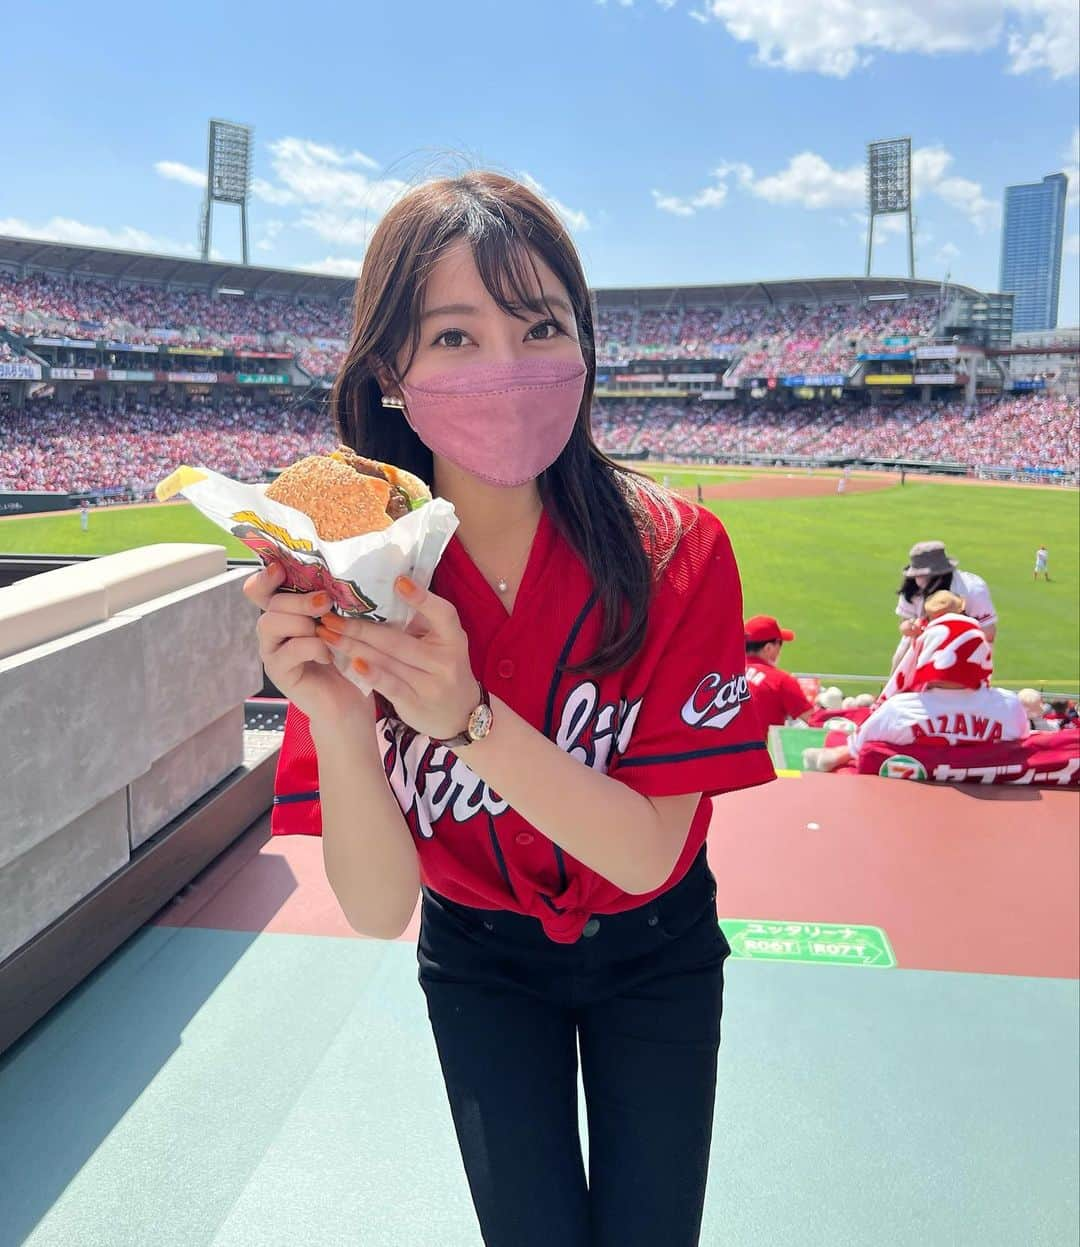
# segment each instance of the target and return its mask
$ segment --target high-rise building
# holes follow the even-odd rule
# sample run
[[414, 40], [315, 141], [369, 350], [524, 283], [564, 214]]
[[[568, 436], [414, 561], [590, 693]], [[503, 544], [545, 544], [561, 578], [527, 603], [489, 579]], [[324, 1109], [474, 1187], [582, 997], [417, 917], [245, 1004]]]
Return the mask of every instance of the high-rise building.
[[1061, 263], [1068, 178], [1061, 172], [1043, 178], [1042, 182], [1007, 186], [1005, 193], [999, 289], [1015, 293], [1014, 333], [1056, 328], [1057, 324]]

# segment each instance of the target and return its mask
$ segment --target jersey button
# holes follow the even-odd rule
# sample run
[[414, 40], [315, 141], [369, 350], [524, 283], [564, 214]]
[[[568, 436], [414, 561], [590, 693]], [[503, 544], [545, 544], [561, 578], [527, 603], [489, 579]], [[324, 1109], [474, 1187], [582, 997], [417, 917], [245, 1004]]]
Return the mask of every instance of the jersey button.
[[515, 665], [512, 660], [505, 658], [500, 660], [496, 668], [498, 676], [503, 679], [508, 680], [512, 678], [515, 672]]
[[599, 921], [595, 917], [589, 919], [582, 930], [582, 935], [587, 938], [591, 938], [598, 932], [600, 925]]
[[531, 845], [534, 841], [534, 834], [527, 832], [519, 832], [515, 837], [515, 841], [518, 845], [523, 846]]

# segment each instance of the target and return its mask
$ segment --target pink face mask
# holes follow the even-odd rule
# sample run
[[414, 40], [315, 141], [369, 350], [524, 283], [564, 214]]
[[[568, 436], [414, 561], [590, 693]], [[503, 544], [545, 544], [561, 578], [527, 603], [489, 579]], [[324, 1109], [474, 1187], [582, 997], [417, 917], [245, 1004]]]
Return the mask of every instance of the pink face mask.
[[433, 376], [418, 384], [401, 383], [407, 421], [428, 448], [470, 474], [497, 486], [513, 487], [531, 481], [555, 462], [569, 441], [579, 412], [587, 371], [582, 361], [528, 360], [506, 364], [470, 365]]

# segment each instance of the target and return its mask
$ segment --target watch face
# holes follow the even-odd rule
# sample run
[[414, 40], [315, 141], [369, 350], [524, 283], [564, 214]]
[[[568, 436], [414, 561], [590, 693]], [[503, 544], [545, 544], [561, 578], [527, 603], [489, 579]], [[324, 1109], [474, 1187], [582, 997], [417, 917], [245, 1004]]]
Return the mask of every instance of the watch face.
[[468, 722], [467, 733], [472, 740], [480, 740], [487, 736], [490, 731], [493, 721], [493, 713], [489, 706], [481, 704], [471, 714]]

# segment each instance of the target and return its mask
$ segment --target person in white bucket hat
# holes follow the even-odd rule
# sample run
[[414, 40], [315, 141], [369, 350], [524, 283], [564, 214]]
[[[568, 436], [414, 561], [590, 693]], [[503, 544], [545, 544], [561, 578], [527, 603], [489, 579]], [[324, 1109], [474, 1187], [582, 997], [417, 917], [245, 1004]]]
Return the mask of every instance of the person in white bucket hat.
[[908, 565], [903, 569], [903, 581], [898, 592], [896, 614], [900, 620], [901, 640], [893, 656], [892, 667], [893, 671], [905, 654], [912, 638], [918, 631], [925, 614], [924, 603], [930, 595], [940, 590], [948, 590], [963, 599], [965, 613], [976, 620], [988, 642], [993, 643], [996, 635], [997, 616], [986, 581], [974, 573], [960, 570], [957, 560], [949, 557], [942, 540], [929, 540], [917, 543], [910, 549]]

